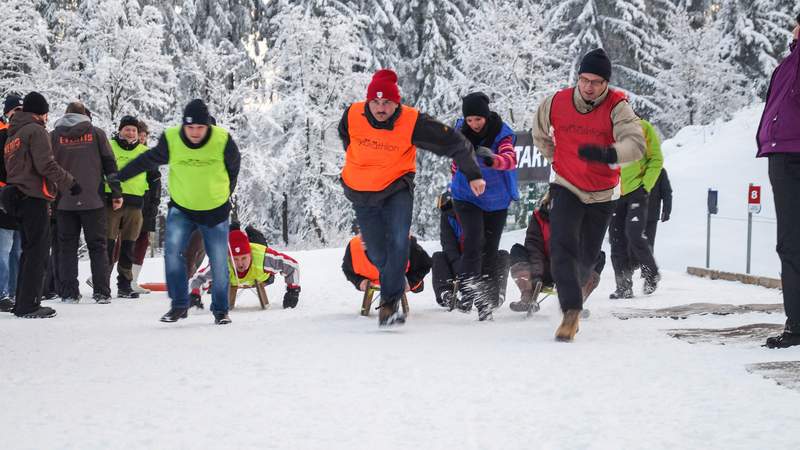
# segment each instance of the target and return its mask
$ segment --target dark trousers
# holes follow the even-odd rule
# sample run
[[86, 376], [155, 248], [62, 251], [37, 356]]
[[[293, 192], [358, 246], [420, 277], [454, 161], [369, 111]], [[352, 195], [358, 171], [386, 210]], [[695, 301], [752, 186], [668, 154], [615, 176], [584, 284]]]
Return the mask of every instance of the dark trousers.
[[[143, 228], [135, 244], [133, 264], [142, 266], [150, 243], [149, 236], [149, 232], [144, 230]], [[191, 272], [190, 275], [195, 272]]]
[[61, 295], [60, 288], [60, 282], [58, 268], [59, 250], [57, 230], [57, 223], [51, 216], [50, 221], [50, 235], [48, 238], [48, 256], [46, 260], [46, 265], [43, 289], [43, 295]]
[[507, 209], [491, 212], [487, 212], [468, 202], [454, 201], [454, 206], [463, 231], [463, 238], [464, 246], [459, 266], [457, 270], [459, 275], [463, 277], [468, 277], [480, 275], [494, 275], [493, 271], [496, 267], [499, 244], [505, 224], [507, 215]]
[[652, 254], [654, 255], [654, 248], [657, 229], [659, 221], [657, 220], [648, 220], [645, 231], [650, 248]]
[[792, 332], [800, 333], [800, 194], [800, 154], [774, 154], [769, 156], [769, 175], [774, 197], [777, 219], [777, 245], [776, 249], [781, 261], [781, 276], [783, 291], [784, 306], [787, 317], [787, 325]]
[[453, 281], [455, 277], [454, 264], [451, 264], [444, 252], [435, 252], [432, 256], [432, 273], [433, 289], [435, 294], [435, 298], [438, 304], [443, 306], [447, 306], [445, 302], [442, 299], [442, 294], [447, 291], [452, 291], [453, 287]]
[[78, 298], [79, 293], [78, 266], [78, 249], [81, 230], [83, 231], [89, 253], [92, 276], [93, 289], [95, 294], [110, 296], [108, 277], [109, 266], [106, 245], [106, 224], [105, 207], [93, 210], [79, 211], [56, 210], [58, 243], [58, 271], [60, 283], [60, 294], [64, 297]]
[[389, 303], [399, 300], [404, 293], [406, 281], [405, 274], [409, 256], [409, 236], [413, 207], [413, 196], [409, 190], [402, 190], [386, 198], [378, 206], [353, 204], [369, 260], [379, 269], [382, 301]]
[[50, 220], [47, 200], [27, 197], [18, 201], [16, 215], [21, 235], [22, 248], [14, 311], [15, 315], [23, 315], [35, 311], [39, 307], [50, 245]]
[[551, 191], [552, 203], [550, 215], [551, 229], [551, 271], [558, 290], [559, 301], [563, 311], [582, 309], [583, 297], [582, 288], [588, 280], [601, 252], [602, 245], [614, 208], [614, 202], [584, 204], [570, 191], [558, 185], [552, 184]]
[[641, 187], [617, 200], [609, 231], [611, 248], [611, 259], [615, 273], [618, 277], [633, 271], [638, 262], [644, 270], [648, 270], [656, 274], [658, 271], [645, 230], [647, 223], [647, 192]]

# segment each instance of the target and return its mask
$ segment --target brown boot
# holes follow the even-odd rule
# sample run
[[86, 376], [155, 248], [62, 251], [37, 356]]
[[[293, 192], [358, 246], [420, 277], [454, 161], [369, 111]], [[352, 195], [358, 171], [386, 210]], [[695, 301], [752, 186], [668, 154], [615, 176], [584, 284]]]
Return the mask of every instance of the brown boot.
[[582, 289], [583, 299], [583, 303], [585, 304], [592, 292], [596, 289], [599, 284], [600, 280], [600, 274], [593, 271], [590, 276], [589, 279], [583, 287]]
[[575, 335], [578, 331], [579, 324], [580, 310], [574, 309], [566, 311], [563, 316], [562, 321], [556, 332], [555, 338], [557, 341], [568, 342], [572, 341]]

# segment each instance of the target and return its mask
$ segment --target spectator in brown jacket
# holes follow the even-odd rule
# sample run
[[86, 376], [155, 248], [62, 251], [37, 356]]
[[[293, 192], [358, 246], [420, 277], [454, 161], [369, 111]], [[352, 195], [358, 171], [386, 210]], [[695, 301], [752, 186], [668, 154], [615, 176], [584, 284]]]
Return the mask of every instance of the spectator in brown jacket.
[[[84, 234], [90, 257], [92, 275], [93, 299], [100, 304], [110, 303], [110, 290], [108, 277], [109, 265], [106, 252], [106, 220], [104, 187], [105, 176], [117, 173], [117, 165], [104, 131], [92, 125], [83, 104], [75, 102], [68, 105], [66, 113], [55, 125], [55, 129], [51, 134], [51, 141], [56, 162], [70, 172], [84, 189], [79, 196], [60, 196], [56, 204], [56, 216], [58, 240], [57, 265], [61, 299], [65, 302], [78, 302], [80, 298], [78, 278], [78, 247], [81, 230]], [[119, 182], [111, 184], [114, 210], [122, 206], [122, 194]]]
[[59, 186], [75, 197], [81, 193], [81, 186], [54, 159], [49, 137], [45, 127], [50, 107], [44, 97], [36, 92], [31, 92], [23, 99], [23, 111], [13, 115], [9, 129], [9, 134], [4, 151], [9, 186], [3, 192], [3, 204], [7, 211], [17, 219], [20, 227], [22, 242], [22, 252], [14, 315], [26, 318], [48, 318], [57, 315], [54, 309], [40, 306], [42, 288], [50, 235], [49, 205], [54, 199]]

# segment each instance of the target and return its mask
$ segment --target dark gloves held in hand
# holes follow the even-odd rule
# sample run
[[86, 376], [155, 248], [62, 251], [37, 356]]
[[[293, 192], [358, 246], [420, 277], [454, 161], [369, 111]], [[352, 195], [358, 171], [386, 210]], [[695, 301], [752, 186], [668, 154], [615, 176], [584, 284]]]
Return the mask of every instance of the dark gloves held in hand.
[[580, 158], [584, 160], [598, 162], [608, 164], [613, 164], [617, 163], [618, 159], [617, 151], [613, 146], [605, 147], [592, 144], [584, 144], [579, 147], [578, 152]]
[[662, 212], [661, 218], [661, 222], [665, 222], [669, 220], [670, 218], [670, 214], [667, 212]]
[[483, 160], [484, 164], [488, 167], [492, 167], [494, 163], [494, 158], [495, 154], [490, 148], [479, 146], [475, 148], [476, 155]]
[[81, 186], [79, 185], [77, 181], [73, 181], [73, 183], [69, 189], [69, 191], [72, 196], [76, 196], [80, 194], [81, 194], [82, 190]]
[[294, 287], [288, 287], [283, 299], [283, 309], [290, 308], [295, 308], [297, 305], [299, 300], [300, 286]]

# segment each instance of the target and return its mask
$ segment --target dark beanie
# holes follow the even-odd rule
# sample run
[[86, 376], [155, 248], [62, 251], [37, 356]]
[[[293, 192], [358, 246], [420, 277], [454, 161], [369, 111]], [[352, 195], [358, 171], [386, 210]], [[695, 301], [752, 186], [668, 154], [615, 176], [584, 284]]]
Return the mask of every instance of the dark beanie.
[[45, 98], [39, 93], [34, 91], [26, 95], [23, 101], [23, 112], [27, 112], [35, 114], [43, 115], [49, 113], [49, 106]]
[[4, 104], [3, 112], [4, 116], [14, 109], [23, 106], [23, 98], [13, 94], [6, 97]]
[[598, 48], [587, 53], [582, 59], [578, 73], [591, 73], [603, 77], [606, 81], [610, 81], [612, 72], [610, 59], [602, 48]]
[[127, 115], [121, 118], [118, 130], [122, 130], [125, 126], [132, 126], [136, 127], [138, 132], [139, 126], [139, 122], [137, 118], [133, 116]]
[[481, 92], [475, 92], [469, 94], [462, 99], [462, 112], [464, 117], [473, 116], [478, 116], [488, 118], [491, 112], [489, 106], [490, 100], [488, 96]]
[[183, 117], [183, 125], [209, 125], [210, 121], [210, 115], [206, 104], [201, 99], [194, 99], [187, 104], [184, 110]]

